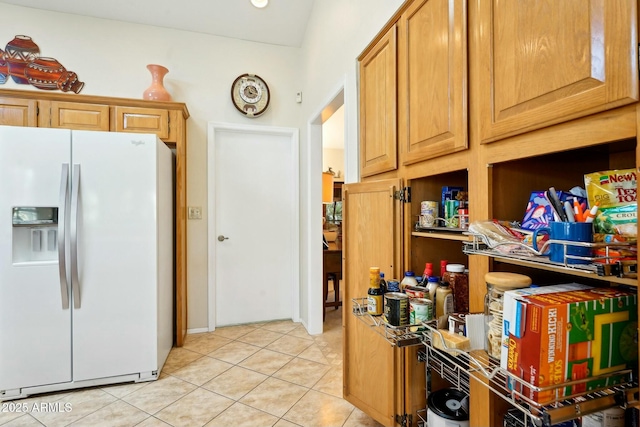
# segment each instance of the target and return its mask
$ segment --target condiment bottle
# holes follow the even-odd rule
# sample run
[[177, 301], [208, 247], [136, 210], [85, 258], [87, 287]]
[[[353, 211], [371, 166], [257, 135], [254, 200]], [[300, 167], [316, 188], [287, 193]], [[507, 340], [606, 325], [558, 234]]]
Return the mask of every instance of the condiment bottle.
[[425, 287], [427, 286], [428, 278], [432, 276], [433, 276], [433, 265], [434, 264], [426, 262], [428, 263], [425, 263], [425, 267], [422, 279], [421, 286]]
[[383, 295], [384, 293], [380, 287], [380, 272], [378, 267], [370, 267], [370, 286], [368, 291], [367, 304], [367, 313], [374, 316], [380, 316], [383, 312]]
[[438, 289], [439, 285], [439, 277], [437, 276], [431, 276], [428, 278], [427, 287], [429, 298], [435, 305], [437, 287]]
[[448, 320], [449, 315], [454, 312], [454, 303], [452, 291], [448, 283], [444, 282], [437, 288], [436, 295], [436, 318], [438, 321], [438, 328], [442, 328], [446, 327]]
[[403, 279], [400, 283], [400, 287], [401, 291], [403, 290], [405, 286], [418, 286], [418, 283], [413, 272], [411, 271], [406, 271]]
[[387, 283], [383, 276], [385, 276], [383, 272], [382, 271], [379, 275], [379, 286], [383, 293], [383, 294], [387, 292]]
[[465, 272], [465, 266], [461, 264], [448, 264], [446, 267], [446, 272], [443, 281], [449, 284], [450, 287], [453, 294], [454, 306], [455, 313], [469, 313], [469, 299], [468, 276]]

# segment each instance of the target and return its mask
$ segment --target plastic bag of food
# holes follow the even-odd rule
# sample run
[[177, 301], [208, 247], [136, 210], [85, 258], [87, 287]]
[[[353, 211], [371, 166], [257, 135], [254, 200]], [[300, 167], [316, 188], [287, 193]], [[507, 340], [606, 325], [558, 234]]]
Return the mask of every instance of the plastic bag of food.
[[599, 206], [597, 215], [594, 220], [594, 240], [607, 242], [614, 241], [636, 241], [637, 237], [637, 174], [636, 169], [621, 169], [596, 172], [584, 175], [585, 185], [589, 207]]

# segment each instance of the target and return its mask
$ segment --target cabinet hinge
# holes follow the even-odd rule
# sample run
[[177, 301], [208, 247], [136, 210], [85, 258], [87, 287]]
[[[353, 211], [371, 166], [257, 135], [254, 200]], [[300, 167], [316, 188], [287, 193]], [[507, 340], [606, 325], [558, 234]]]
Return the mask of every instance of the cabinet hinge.
[[397, 414], [396, 413], [395, 419], [396, 423], [400, 425], [402, 427], [410, 427], [412, 424], [412, 415], [410, 414], [406, 414], [406, 413], [401, 415]]
[[411, 201], [411, 187], [404, 187], [403, 189], [394, 192], [394, 200], [399, 200], [404, 203], [410, 203]]

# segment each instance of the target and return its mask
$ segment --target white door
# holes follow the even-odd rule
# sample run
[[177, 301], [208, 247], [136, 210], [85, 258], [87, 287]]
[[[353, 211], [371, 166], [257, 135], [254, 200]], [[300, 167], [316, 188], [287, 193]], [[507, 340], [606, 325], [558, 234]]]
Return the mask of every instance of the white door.
[[[64, 208], [68, 183], [62, 169], [70, 164], [70, 130], [8, 127], [0, 126], [0, 390], [12, 391], [18, 388], [51, 384], [71, 381], [71, 310], [69, 306], [69, 289], [67, 285], [64, 258], [65, 243], [57, 239], [63, 236]], [[58, 224], [46, 224], [48, 213], [58, 213]], [[16, 207], [21, 208], [14, 222], [12, 213]], [[59, 250], [64, 252], [60, 263]], [[40, 214], [33, 208], [41, 208]]]
[[292, 319], [298, 295], [298, 185], [298, 129], [209, 124], [209, 208], [210, 288], [212, 292], [210, 304], [210, 327], [282, 319]]
[[[158, 250], [157, 233], [157, 198], [156, 183], [157, 175], [156, 136], [146, 134], [72, 131], [73, 183], [78, 182], [77, 233], [77, 262], [78, 292], [73, 291], [73, 379], [77, 381], [149, 371], [157, 365], [156, 299]], [[73, 214], [69, 228], [73, 231]], [[73, 275], [74, 259], [70, 263]]]

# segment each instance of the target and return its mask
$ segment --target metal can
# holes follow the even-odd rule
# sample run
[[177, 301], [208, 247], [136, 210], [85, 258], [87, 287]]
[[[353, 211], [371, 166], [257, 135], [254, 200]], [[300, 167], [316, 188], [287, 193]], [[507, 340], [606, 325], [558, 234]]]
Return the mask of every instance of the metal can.
[[435, 216], [437, 216], [438, 208], [438, 202], [434, 201], [422, 201], [421, 204], [421, 213], [422, 215], [426, 215], [428, 213], [435, 213]]
[[433, 304], [431, 300], [424, 298], [410, 298], [410, 324], [414, 325], [419, 323], [428, 321], [433, 318]]
[[385, 317], [388, 323], [393, 326], [404, 326], [409, 324], [409, 297], [405, 294], [398, 292], [389, 292], [384, 295], [385, 305], [384, 309]]
[[444, 208], [445, 212], [444, 211], [445, 226], [451, 228], [458, 228], [459, 224], [458, 210], [460, 202], [457, 200], [446, 200]]
[[468, 229], [469, 227], [469, 209], [467, 208], [459, 208], [458, 210], [459, 222], [459, 228], [464, 229]]

